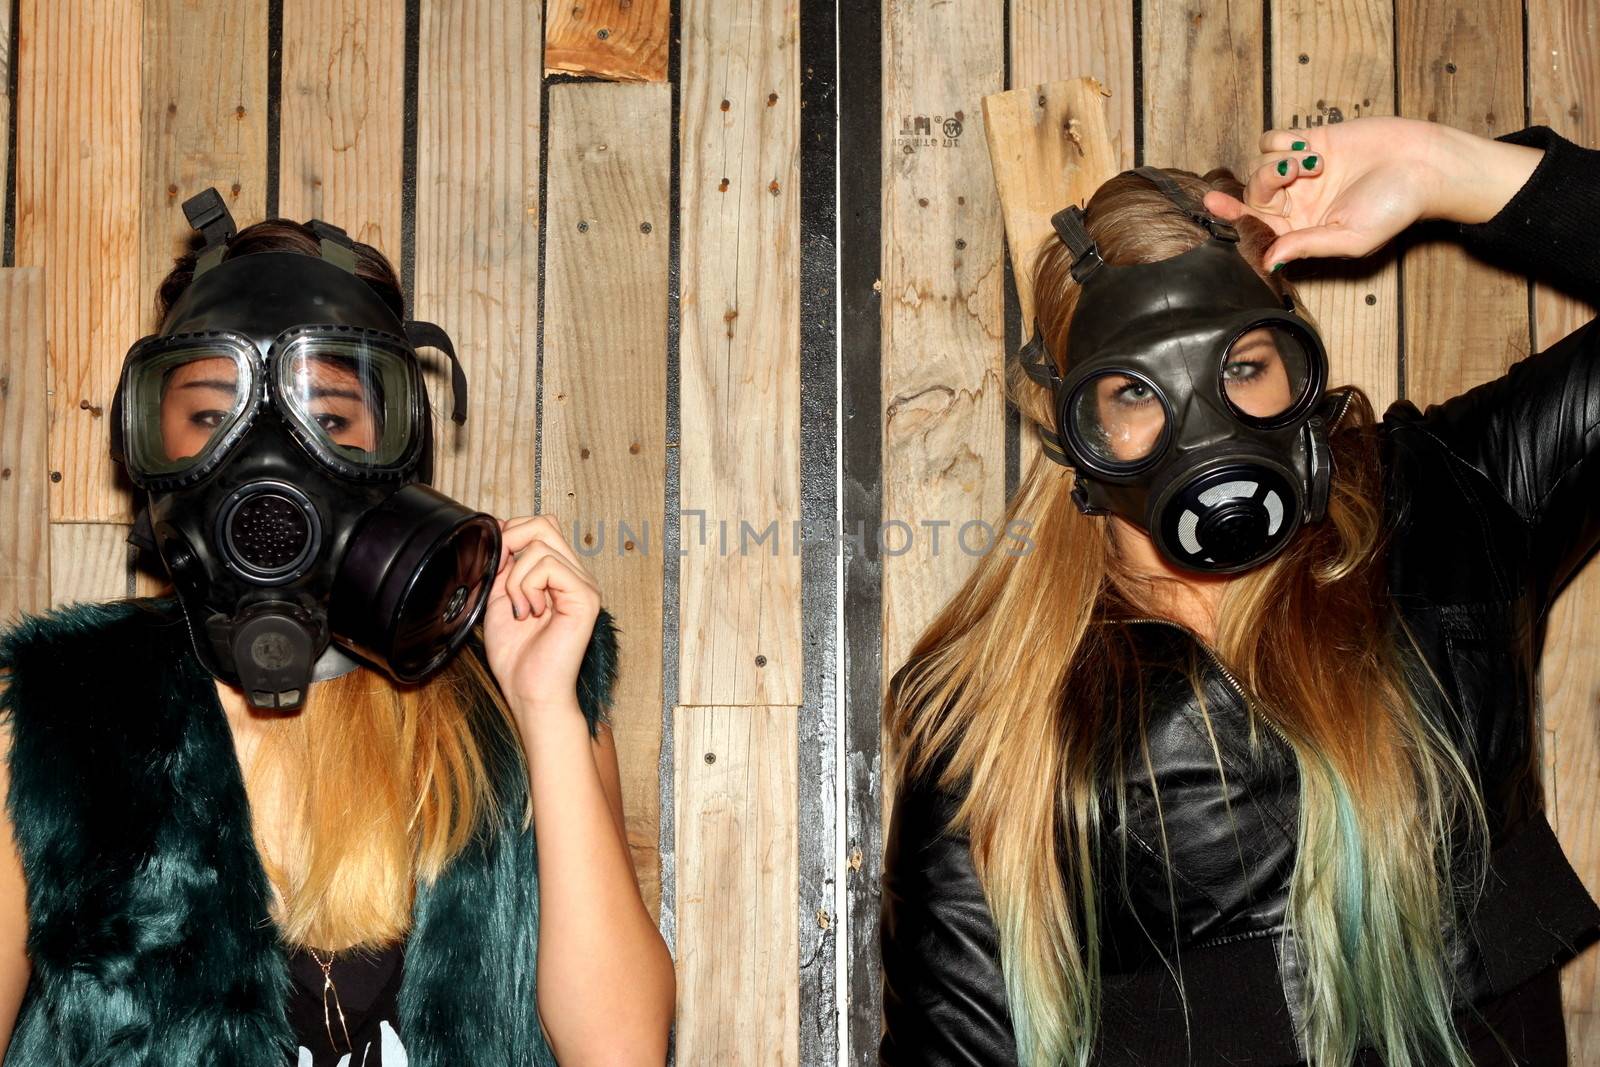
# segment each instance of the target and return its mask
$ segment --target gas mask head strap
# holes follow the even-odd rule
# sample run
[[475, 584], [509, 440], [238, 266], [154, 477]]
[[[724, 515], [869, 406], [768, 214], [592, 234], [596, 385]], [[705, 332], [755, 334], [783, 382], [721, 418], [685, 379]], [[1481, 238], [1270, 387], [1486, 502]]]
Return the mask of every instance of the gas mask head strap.
[[413, 348], [431, 347], [443, 352], [450, 361], [452, 369], [453, 406], [451, 420], [459, 425], [466, 421], [467, 396], [468, 385], [464, 371], [449, 336], [439, 325], [425, 321], [409, 320], [404, 323], [405, 335]]
[[183, 202], [182, 208], [191, 227], [201, 233], [204, 243], [197, 256], [193, 274], [196, 278], [221, 262], [226, 252], [228, 243], [236, 235], [237, 227], [224, 201], [213, 186]]
[[353, 241], [344, 229], [319, 219], [309, 219], [306, 224], [320, 242], [321, 258], [337, 266], [351, 274], [355, 274], [357, 263]]

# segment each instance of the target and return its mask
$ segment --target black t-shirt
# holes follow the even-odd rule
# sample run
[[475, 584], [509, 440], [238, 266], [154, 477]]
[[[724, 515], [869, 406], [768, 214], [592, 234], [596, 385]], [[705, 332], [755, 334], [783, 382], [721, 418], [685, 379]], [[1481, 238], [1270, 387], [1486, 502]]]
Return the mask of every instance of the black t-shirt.
[[[347, 950], [334, 953], [328, 974], [333, 988], [327, 990], [323, 971], [309, 950], [297, 946], [287, 954], [293, 983], [287, 1010], [298, 1048], [291, 1067], [405, 1067], [408, 1061], [398, 1032], [397, 1001], [403, 970], [404, 943], [397, 941], [379, 951]], [[318, 950], [318, 955], [327, 962], [328, 953]]]

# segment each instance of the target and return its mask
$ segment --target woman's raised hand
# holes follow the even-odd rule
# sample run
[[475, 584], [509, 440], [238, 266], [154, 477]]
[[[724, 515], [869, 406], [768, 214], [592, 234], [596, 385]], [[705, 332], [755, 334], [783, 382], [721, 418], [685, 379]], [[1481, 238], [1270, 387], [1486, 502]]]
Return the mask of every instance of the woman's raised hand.
[[1441, 126], [1421, 120], [1388, 117], [1364, 117], [1309, 129], [1268, 129], [1259, 136], [1260, 155], [1255, 158], [1245, 179], [1244, 201], [1217, 190], [1205, 194], [1204, 207], [1229, 222], [1249, 213], [1266, 223], [1277, 235], [1263, 259], [1270, 270], [1291, 260], [1321, 257], [1360, 257], [1371, 253], [1419, 219], [1427, 217], [1436, 198]]
[[489, 666], [515, 711], [531, 711], [550, 706], [577, 706], [576, 687], [580, 667], [600, 609], [600, 590], [562, 534], [553, 514], [502, 519], [502, 555], [484, 615], [485, 651]]

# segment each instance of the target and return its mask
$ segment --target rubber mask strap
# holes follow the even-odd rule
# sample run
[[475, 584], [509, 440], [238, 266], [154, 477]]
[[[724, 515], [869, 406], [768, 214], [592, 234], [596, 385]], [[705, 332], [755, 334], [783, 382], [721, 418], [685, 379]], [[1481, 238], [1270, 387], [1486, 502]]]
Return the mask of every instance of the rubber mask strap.
[[205, 244], [197, 255], [192, 277], [197, 278], [221, 262], [227, 250], [227, 243], [237, 233], [237, 227], [224, 201], [215, 188], [211, 187], [185, 201], [182, 208], [190, 225], [202, 235]]
[[430, 322], [409, 320], [404, 323], [405, 334], [413, 348], [431, 347], [443, 352], [449, 359], [452, 367], [453, 409], [451, 416], [453, 422], [463, 424], [466, 420], [468, 385], [464, 371], [448, 334], [439, 326]]
[[1073, 279], [1081, 285], [1104, 263], [1096, 243], [1090, 238], [1084, 223], [1084, 214], [1079, 207], [1073, 205], [1059, 211], [1052, 216], [1051, 223], [1057, 235], [1074, 255], [1070, 270]]
[[320, 241], [321, 258], [352, 274], [356, 273], [357, 262], [353, 242], [344, 229], [319, 219], [310, 219], [306, 225]]

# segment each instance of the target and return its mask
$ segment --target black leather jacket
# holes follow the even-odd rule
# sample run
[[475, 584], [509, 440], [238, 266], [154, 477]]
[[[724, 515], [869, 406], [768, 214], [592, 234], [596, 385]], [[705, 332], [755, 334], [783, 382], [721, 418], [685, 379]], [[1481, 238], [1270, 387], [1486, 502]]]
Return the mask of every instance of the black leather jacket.
[[[1466, 726], [1455, 740], [1479, 774], [1493, 836], [1490, 887], [1451, 952], [1461, 1003], [1482, 1004], [1569, 957], [1600, 933], [1600, 913], [1566, 860], [1544, 818], [1536, 747], [1537, 671], [1547, 607], [1600, 539], [1600, 319], [1494, 380], [1424, 412], [1402, 400], [1382, 419], [1386, 504], [1393, 529], [1388, 572], [1393, 603]], [[1097, 1063], [1294, 1064], [1304, 1059], [1295, 1037], [1302, 976], [1282, 923], [1295, 856], [1298, 790], [1293, 759], [1279, 740], [1276, 759], [1255, 763], [1242, 757], [1246, 718], [1238, 683], [1210, 659], [1201, 681], [1228, 775], [1224, 784], [1182, 665], [1197, 646], [1186, 629], [1151, 621], [1128, 628], [1151, 672], [1144, 680], [1152, 767], [1162, 799], [1176, 898], [1174, 911], [1148, 779], [1128, 781], [1129, 893], [1103, 916], [1099, 932], [1106, 961]], [[993, 923], [964, 838], [947, 830], [958, 796], [923, 779], [900, 786], [886, 844], [882, 923], [885, 1065], [996, 1065], [1017, 1063]], [[1500, 138], [1546, 149], [1532, 177], [1490, 222], [1456, 228], [1468, 246], [1493, 263], [1550, 282], [1594, 303], [1600, 293], [1600, 155], [1536, 126]], [[1179, 946], [1189, 1017], [1184, 1018], [1172, 974], [1150, 954], [1151, 939]]]

